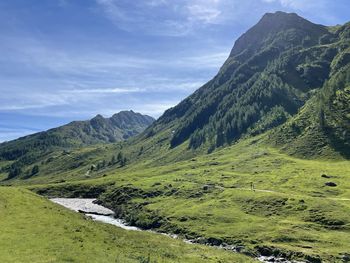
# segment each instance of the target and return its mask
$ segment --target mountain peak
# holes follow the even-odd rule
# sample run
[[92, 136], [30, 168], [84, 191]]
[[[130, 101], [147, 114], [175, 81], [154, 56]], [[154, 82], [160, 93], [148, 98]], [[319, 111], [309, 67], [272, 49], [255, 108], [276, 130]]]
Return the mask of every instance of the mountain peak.
[[263, 19], [273, 19], [280, 18], [278, 19], [293, 18], [302, 18], [295, 13], [290, 13], [281, 11], [277, 11], [273, 13], [265, 13], [262, 18]]
[[137, 115], [140, 113], [137, 113], [132, 110], [124, 110], [122, 111], [121, 111], [117, 113], [116, 113], [110, 118], [113, 118], [124, 115]]
[[[238, 39], [235, 44], [230, 55], [231, 57], [238, 55], [244, 51], [250, 50], [251, 51], [258, 51], [266, 45], [266, 40], [274, 40], [281, 39], [281, 46], [283, 46], [288, 38], [289, 44], [300, 45], [305, 38], [310, 38], [314, 41], [318, 41], [319, 37], [328, 33], [328, 32], [325, 26], [315, 24], [301, 17], [295, 13], [288, 13], [280, 11], [273, 13], [265, 13], [258, 23], [251, 28]], [[296, 33], [289, 34], [292, 29]]]
[[288, 26], [292, 26], [292, 27], [296, 26], [301, 23], [302, 24], [306, 23], [308, 24], [312, 24], [311, 22], [301, 17], [295, 13], [288, 13], [280, 11], [278, 11], [274, 13], [265, 13], [256, 26], [262, 26], [266, 27], [267, 26], [272, 28], [273, 29], [278, 28], [282, 28]]
[[[151, 117], [130, 111], [124, 111], [114, 115], [110, 118], [105, 118], [100, 114], [98, 114], [90, 120], [82, 121], [74, 121], [65, 125], [45, 131], [26, 136], [16, 140], [0, 144], [0, 160], [12, 160], [26, 158], [30, 158], [34, 161], [44, 158], [48, 152], [56, 150], [68, 149], [85, 146], [104, 143], [111, 143], [125, 140], [142, 132], [155, 120]], [[23, 166], [22, 162], [20, 165]]]
[[91, 119], [94, 120], [100, 120], [105, 118], [100, 114], [97, 114], [94, 118]]

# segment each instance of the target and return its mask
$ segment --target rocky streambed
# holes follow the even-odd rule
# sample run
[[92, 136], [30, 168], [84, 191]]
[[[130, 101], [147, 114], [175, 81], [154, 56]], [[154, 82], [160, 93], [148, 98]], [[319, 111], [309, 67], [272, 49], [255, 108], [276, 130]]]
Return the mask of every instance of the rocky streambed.
[[120, 219], [114, 217], [114, 212], [111, 210], [95, 203], [97, 199], [89, 198], [52, 198], [51, 201], [74, 211], [82, 213], [92, 218], [93, 220], [114, 225], [118, 227], [122, 228], [126, 230], [130, 230], [141, 231], [142, 229], [126, 224], [124, 220]]
[[[96, 221], [111, 224], [126, 230], [135, 231], [146, 231], [151, 232], [157, 234], [161, 234], [166, 235], [172, 238], [180, 238], [176, 235], [172, 234], [161, 233], [149, 230], [144, 230], [140, 228], [133, 226], [128, 225], [124, 220], [119, 218], [115, 218], [115, 213], [111, 210], [103, 206], [96, 203], [98, 199], [90, 198], [50, 198], [51, 201], [72, 210], [77, 212], [82, 213]], [[271, 256], [260, 256], [255, 258], [261, 262], [293, 263], [304, 263], [301, 261], [291, 261], [284, 258]], [[211, 246], [227, 250], [234, 252], [239, 253], [239, 248], [229, 245], [222, 245], [204, 244]], [[194, 244], [201, 243], [196, 240], [192, 240], [182, 239], [186, 243]]]

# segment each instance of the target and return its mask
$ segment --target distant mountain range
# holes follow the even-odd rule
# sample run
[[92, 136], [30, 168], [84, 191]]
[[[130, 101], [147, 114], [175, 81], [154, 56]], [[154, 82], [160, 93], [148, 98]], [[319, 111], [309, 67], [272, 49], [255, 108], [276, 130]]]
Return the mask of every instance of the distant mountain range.
[[0, 143], [0, 160], [14, 161], [20, 167], [31, 164], [52, 151], [61, 149], [68, 150], [77, 147], [82, 147], [97, 144], [111, 143], [125, 140], [140, 133], [145, 130], [148, 126], [154, 122], [154, 118], [131, 111], [122, 111], [109, 118], [105, 118], [100, 115], [96, 116], [90, 120], [84, 121], [75, 121], [63, 126], [46, 131], [37, 133], [8, 142]]

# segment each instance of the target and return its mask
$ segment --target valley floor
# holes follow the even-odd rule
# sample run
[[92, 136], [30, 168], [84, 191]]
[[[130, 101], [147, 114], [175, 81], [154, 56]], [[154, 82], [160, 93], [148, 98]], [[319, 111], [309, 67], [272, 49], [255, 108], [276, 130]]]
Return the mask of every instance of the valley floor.
[[73, 197], [95, 195], [106, 206], [116, 211], [118, 215], [134, 225], [144, 228], [153, 228], [170, 233], [180, 234], [186, 238], [215, 245], [224, 243], [239, 247], [241, 251], [252, 255], [265, 254], [273, 254], [295, 259], [302, 259], [314, 262], [342, 262], [350, 253], [350, 183], [348, 179], [350, 174], [350, 162], [345, 160], [304, 160], [288, 156], [273, 148], [267, 147], [255, 138], [246, 140], [208, 155], [199, 156], [190, 160], [157, 167], [146, 162], [124, 169], [119, 169], [112, 171], [102, 178], [85, 181], [47, 186], [34, 186], [33, 189], [43, 195]]

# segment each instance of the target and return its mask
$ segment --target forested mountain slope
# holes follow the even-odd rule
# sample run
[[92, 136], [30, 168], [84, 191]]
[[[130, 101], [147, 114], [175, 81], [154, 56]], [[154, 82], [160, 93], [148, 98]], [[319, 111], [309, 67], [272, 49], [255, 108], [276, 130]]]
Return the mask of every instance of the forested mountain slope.
[[334, 152], [348, 159], [350, 158], [350, 24], [346, 24], [335, 32], [338, 42], [321, 46], [326, 50], [337, 50], [337, 54], [332, 61], [330, 68], [330, 72], [329, 77], [322, 88], [310, 99], [297, 115], [292, 118], [285, 124], [273, 131], [269, 141], [284, 148], [287, 152], [304, 157], [312, 157], [319, 156], [328, 157]]
[[349, 29], [348, 25], [338, 28], [332, 28], [314, 24], [294, 14], [278, 12], [272, 14], [268, 13], [253, 27], [240, 37], [236, 42], [229, 57], [215, 77], [210, 81], [176, 106], [166, 111], [143, 135], [138, 137], [141, 140], [167, 131], [161, 143], [168, 143], [172, 149], [189, 139], [189, 148], [195, 149], [204, 145], [210, 152], [217, 147], [232, 143], [246, 134], [251, 135], [256, 135], [271, 129], [283, 123], [292, 116], [298, 113], [299, 109], [311, 98], [317, 94], [325, 84], [332, 85], [330, 78], [350, 62], [346, 53], [349, 43]]

